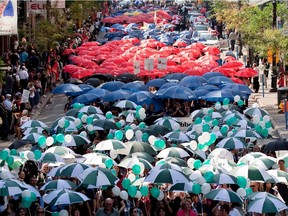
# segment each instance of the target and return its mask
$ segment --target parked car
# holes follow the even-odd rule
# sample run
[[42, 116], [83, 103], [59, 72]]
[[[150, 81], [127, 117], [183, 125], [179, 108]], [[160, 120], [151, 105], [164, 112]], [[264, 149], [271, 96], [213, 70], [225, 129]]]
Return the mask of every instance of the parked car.
[[209, 33], [200, 33], [198, 38], [196, 40], [201, 43], [202, 43], [207, 46], [211, 46], [219, 48], [220, 47], [220, 43], [217, 36], [213, 35]]

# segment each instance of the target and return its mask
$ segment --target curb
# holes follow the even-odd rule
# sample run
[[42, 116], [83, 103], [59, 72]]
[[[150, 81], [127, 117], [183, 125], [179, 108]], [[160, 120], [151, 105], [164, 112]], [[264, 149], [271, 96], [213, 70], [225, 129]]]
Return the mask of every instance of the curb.
[[[53, 94], [51, 93], [48, 94], [46, 98], [44, 98], [43, 102], [40, 107], [35, 113], [36, 114], [32, 115], [32, 119], [35, 120], [36, 120], [41, 113], [45, 108], [49, 101], [51, 101], [51, 100], [53, 96]], [[43, 96], [42, 97], [43, 99]]]

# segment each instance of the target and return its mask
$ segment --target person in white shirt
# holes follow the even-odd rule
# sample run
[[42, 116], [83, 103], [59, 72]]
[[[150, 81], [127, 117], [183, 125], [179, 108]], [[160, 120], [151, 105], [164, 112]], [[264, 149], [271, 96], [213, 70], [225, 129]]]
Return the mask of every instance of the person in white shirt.
[[20, 70], [19, 71], [19, 75], [18, 73], [20, 80], [20, 86], [23, 88], [21, 89], [26, 89], [28, 82], [29, 75], [27, 70], [25, 66], [22, 66]]

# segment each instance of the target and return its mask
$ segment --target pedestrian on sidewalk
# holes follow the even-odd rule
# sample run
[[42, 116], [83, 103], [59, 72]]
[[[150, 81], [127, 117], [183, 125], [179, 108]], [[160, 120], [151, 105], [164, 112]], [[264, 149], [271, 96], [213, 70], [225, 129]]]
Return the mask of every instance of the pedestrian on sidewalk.
[[229, 35], [229, 38], [228, 38], [230, 42], [230, 47], [233, 52], [235, 48], [235, 43], [237, 38], [237, 34], [233, 31], [231, 31]]
[[257, 92], [258, 94], [260, 85], [259, 82], [259, 70], [256, 63], [254, 63], [253, 66], [253, 71], [254, 69], [257, 73], [253, 78], [253, 88], [255, 91], [256, 94]]

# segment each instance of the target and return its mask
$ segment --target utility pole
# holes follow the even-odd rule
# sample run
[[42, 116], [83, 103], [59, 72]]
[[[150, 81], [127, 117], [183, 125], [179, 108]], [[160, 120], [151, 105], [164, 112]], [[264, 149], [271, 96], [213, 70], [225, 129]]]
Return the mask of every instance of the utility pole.
[[[237, 37], [239, 47], [237, 56], [239, 57], [243, 56], [242, 49], [243, 44], [242, 41], [241, 32], [238, 32], [238, 39]], [[238, 0], [238, 9], [240, 13], [241, 7], [241, 0]]]
[[[272, 51], [272, 65], [271, 82], [271, 87], [270, 92], [277, 92], [277, 78], [278, 74], [276, 60], [276, 54], [277, 54], [273, 49]], [[277, 28], [277, 0], [273, 0], [272, 4], [273, 6], [273, 18], [272, 27], [275, 31]]]

